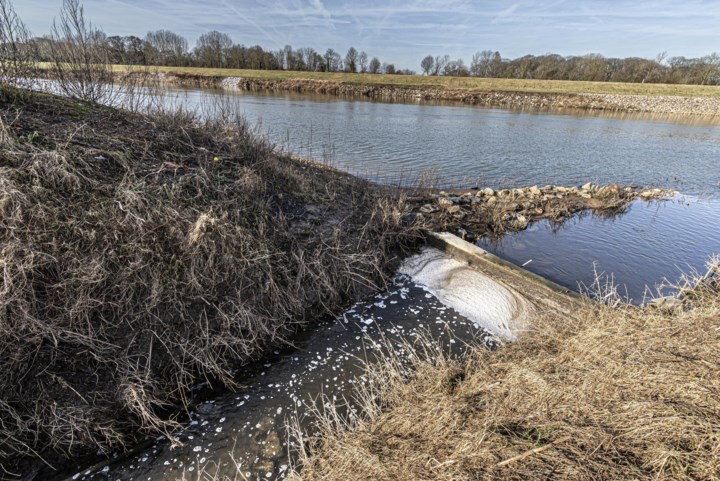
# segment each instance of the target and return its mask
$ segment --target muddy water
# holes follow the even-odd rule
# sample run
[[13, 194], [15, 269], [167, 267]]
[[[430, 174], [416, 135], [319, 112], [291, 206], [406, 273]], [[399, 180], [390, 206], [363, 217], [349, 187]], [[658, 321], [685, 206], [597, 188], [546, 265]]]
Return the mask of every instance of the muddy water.
[[257, 373], [242, 381], [243, 387], [197, 406], [183, 431], [177, 434], [183, 445], [172, 450], [167, 440], [159, 439], [141, 453], [105, 466], [75, 474], [73, 480], [204, 480], [211, 476], [227, 476], [231, 479], [282, 479], [289, 469], [285, 420], [296, 415], [305, 429], [310, 429], [314, 418], [312, 406], [334, 405], [351, 415], [358, 409], [351, 400], [353, 388], [366, 382], [363, 364], [376, 362], [378, 355], [392, 349], [397, 358], [405, 362], [416, 356], [432, 356], [439, 349], [453, 356], [460, 356], [471, 346], [497, 347], [501, 340], [514, 337], [514, 330], [523, 326], [532, 310], [521, 295], [434, 249], [426, 249], [422, 254], [409, 259], [403, 265], [391, 289], [351, 308], [335, 321], [322, 324], [300, 338], [294, 348], [278, 353], [258, 368]]

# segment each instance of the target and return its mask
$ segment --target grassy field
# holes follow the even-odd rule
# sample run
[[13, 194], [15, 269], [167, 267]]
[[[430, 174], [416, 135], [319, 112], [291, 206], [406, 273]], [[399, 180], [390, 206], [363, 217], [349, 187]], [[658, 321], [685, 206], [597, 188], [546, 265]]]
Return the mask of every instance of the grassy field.
[[[153, 67], [163, 72], [176, 74], [221, 77], [239, 77], [262, 80], [320, 80], [352, 84], [385, 85], [408, 87], [457, 89], [500, 91], [514, 91], [575, 94], [585, 93], [660, 96], [675, 96], [720, 98], [720, 87], [714, 86], [657, 84], [645, 84], [605, 82], [534, 80], [500, 79], [465, 77], [447, 77], [357, 74], [343, 73], [308, 72], [197, 68], [191, 67]], [[117, 70], [126, 70], [127, 66], [113, 66]]]

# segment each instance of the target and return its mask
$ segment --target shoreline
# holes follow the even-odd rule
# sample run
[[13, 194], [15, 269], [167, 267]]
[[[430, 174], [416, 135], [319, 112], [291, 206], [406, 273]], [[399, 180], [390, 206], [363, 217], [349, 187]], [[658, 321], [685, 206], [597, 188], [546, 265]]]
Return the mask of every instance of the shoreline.
[[[213, 75], [178, 73], [159, 71], [150, 73], [149, 83], [156, 86], [187, 88], [208, 88], [252, 92], [290, 92], [304, 94], [323, 94], [347, 98], [362, 97], [380, 100], [423, 102], [448, 101], [471, 105], [494, 107], [560, 110], [572, 109], [594, 111], [697, 116], [709, 117], [720, 116], [720, 98], [708, 97], [663, 96], [598, 93], [568, 93], [509, 90], [493, 90], [474, 88], [457, 88], [434, 86], [350, 83], [342, 81], [301, 78], [289, 79], [266, 79], [246, 77], [228, 77]], [[121, 83], [127, 76], [139, 73], [117, 72], [116, 77]]]

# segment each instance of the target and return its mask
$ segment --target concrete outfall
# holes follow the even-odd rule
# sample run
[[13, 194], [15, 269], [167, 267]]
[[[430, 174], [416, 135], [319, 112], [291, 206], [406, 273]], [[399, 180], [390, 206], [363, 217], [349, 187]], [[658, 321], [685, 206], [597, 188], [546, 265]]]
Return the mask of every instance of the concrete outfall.
[[[440, 233], [430, 232], [428, 236], [428, 244], [442, 250], [450, 255], [456, 260], [465, 262], [478, 272], [490, 278], [495, 282], [521, 294], [524, 300], [534, 306], [536, 312], [554, 312], [571, 318], [582, 301], [582, 296], [545, 278], [513, 264], [498, 257], [493, 254], [450, 233]], [[531, 318], [530, 324], [526, 324], [525, 328], [531, 328]]]

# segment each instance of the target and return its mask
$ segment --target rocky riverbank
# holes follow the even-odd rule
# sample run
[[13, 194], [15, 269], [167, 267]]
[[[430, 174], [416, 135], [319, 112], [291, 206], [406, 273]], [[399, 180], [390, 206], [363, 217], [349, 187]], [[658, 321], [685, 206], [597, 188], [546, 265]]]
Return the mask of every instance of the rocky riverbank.
[[160, 72], [153, 74], [152, 81], [163, 86], [194, 88], [219, 88], [231, 90], [309, 93], [327, 94], [343, 97], [366, 97], [375, 99], [407, 101], [449, 101], [475, 105], [536, 109], [575, 109], [616, 112], [655, 113], [667, 115], [696, 115], [711, 116], [720, 115], [720, 98], [597, 94], [576, 94], [510, 91], [492, 91], [472, 89], [461, 89], [389, 85], [369, 85], [320, 80], [302, 79], [273, 80], [233, 77], [224, 77]]
[[664, 198], [674, 194], [672, 190], [658, 189], [642, 189], [631, 186], [610, 185], [602, 186], [589, 183], [582, 186], [569, 187], [548, 185], [544, 187], [533, 186], [524, 188], [497, 190], [487, 188], [470, 191], [439, 192], [411, 197], [408, 202], [412, 210], [404, 218], [405, 222], [420, 223], [432, 230], [453, 232], [470, 241], [489, 235], [499, 236], [506, 232], [524, 230], [530, 223], [544, 219], [561, 222], [578, 212], [590, 210], [597, 212], [618, 213], [627, 207], [629, 203], [637, 199], [648, 201]]

